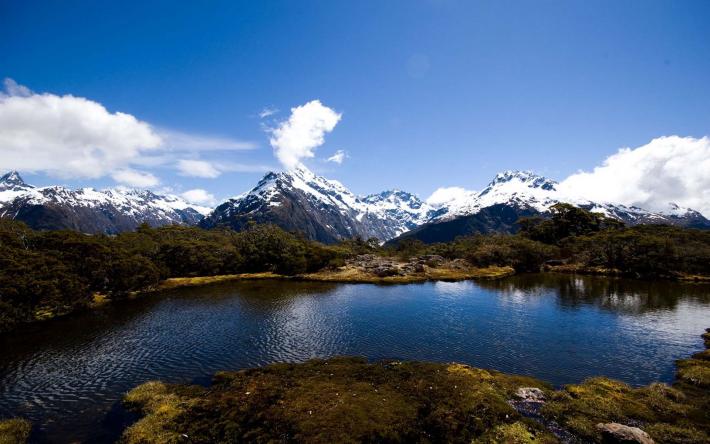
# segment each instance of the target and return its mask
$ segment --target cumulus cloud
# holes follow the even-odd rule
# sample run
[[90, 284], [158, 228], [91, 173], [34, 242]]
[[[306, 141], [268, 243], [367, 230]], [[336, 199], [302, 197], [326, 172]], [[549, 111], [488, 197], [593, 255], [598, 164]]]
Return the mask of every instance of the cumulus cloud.
[[135, 158], [160, 147], [162, 140], [148, 124], [138, 120], [131, 115], [119, 112], [111, 113], [99, 103], [86, 99], [69, 95], [35, 94], [11, 81], [5, 80], [6, 94], [0, 96], [0, 169], [16, 169], [28, 171], [42, 171], [63, 177], [98, 178], [125, 167]]
[[159, 179], [150, 173], [126, 168], [114, 172], [110, 175], [114, 180], [120, 183], [135, 187], [143, 188], [152, 187], [160, 183]]
[[216, 201], [215, 196], [203, 189], [192, 189], [181, 193], [181, 197], [187, 201], [194, 204], [210, 206], [214, 205]]
[[[228, 138], [186, 133], [167, 129], [157, 128], [126, 113], [108, 111], [102, 104], [85, 98], [68, 95], [61, 96], [49, 93], [36, 93], [10, 79], [4, 79], [4, 92], [0, 92], [0, 171], [11, 169], [32, 172], [42, 172], [63, 178], [94, 179], [109, 176], [120, 182], [137, 186], [151, 186], [160, 182], [153, 174], [138, 171], [133, 167], [144, 168], [171, 165], [181, 167], [179, 157], [193, 157], [202, 151], [245, 150], [256, 148], [254, 143]], [[199, 172], [204, 177], [217, 177], [219, 171], [200, 165]]]
[[327, 162], [331, 162], [339, 164], [342, 164], [347, 155], [346, 155], [345, 151], [341, 150], [337, 150], [336, 153], [331, 156], [327, 158]]
[[207, 161], [199, 160], [192, 160], [180, 159], [178, 163], [177, 167], [181, 175], [186, 176], [208, 178], [217, 178], [222, 172], [213, 165], [213, 164]]
[[17, 82], [10, 78], [5, 78], [3, 83], [6, 93], [0, 92], [0, 98], [4, 95], [25, 97], [31, 95], [32, 91], [28, 88], [22, 85], [19, 85]]
[[455, 201], [459, 201], [465, 199], [475, 192], [459, 187], [441, 187], [436, 190], [426, 199], [426, 203], [436, 208], [438, 208]]
[[271, 134], [270, 142], [278, 159], [286, 168], [291, 169], [300, 164], [302, 159], [314, 157], [314, 149], [323, 144], [325, 134], [332, 131], [341, 118], [341, 114], [326, 106], [322, 105], [319, 100], [314, 100], [303, 105], [291, 109], [291, 114], [288, 120], [281, 123], [275, 128], [270, 130]]
[[671, 136], [655, 139], [643, 146], [635, 148], [624, 148], [609, 157], [599, 166], [588, 172], [581, 172], [572, 175], [560, 183], [559, 188], [564, 194], [577, 196], [596, 201], [615, 202], [655, 210], [667, 209], [669, 202], [698, 210], [706, 216], [710, 216], [710, 137], [699, 138]]

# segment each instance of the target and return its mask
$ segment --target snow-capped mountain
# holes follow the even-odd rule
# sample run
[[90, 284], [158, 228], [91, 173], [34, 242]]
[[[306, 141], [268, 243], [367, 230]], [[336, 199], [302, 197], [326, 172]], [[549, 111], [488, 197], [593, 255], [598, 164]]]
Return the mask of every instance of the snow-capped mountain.
[[556, 191], [557, 182], [526, 171], [506, 171], [496, 175], [486, 188], [479, 192], [469, 192], [447, 202], [438, 208], [437, 215], [430, 221], [441, 221], [450, 220], [456, 217], [475, 214], [482, 209], [498, 204], [503, 204], [525, 208], [530, 208], [540, 212], [545, 212], [551, 206], [560, 201]]
[[139, 224], [146, 222], [153, 226], [176, 224], [194, 225], [211, 209], [189, 204], [177, 196], [156, 194], [150, 191], [121, 188], [109, 189], [99, 191], [92, 188], [85, 188], [74, 190], [59, 186], [35, 187], [24, 182], [15, 170], [0, 177], [0, 218], [20, 220], [37, 229], [71, 229], [88, 233], [106, 233], [111, 234], [135, 229]]
[[670, 203], [666, 211], [654, 212], [637, 207], [605, 202], [595, 202], [576, 196], [567, 195], [560, 191], [557, 182], [528, 171], [514, 171], [510, 170], [498, 174], [482, 191], [448, 202], [440, 208], [432, 221], [440, 221], [449, 220], [456, 217], [475, 214], [484, 208], [499, 204], [503, 204], [526, 209], [533, 209], [541, 213], [547, 212], [552, 205], [562, 202], [572, 204], [622, 221], [631, 225], [642, 223], [663, 223], [686, 226], [691, 225], [693, 220], [704, 217], [696, 211]]
[[456, 236], [480, 232], [515, 232], [518, 217], [546, 214], [553, 204], [565, 202], [618, 219], [630, 225], [645, 223], [662, 223], [688, 227], [710, 229], [710, 221], [696, 211], [670, 204], [666, 211], [654, 212], [635, 207], [609, 203], [601, 203], [564, 195], [555, 181], [526, 171], [507, 171], [499, 174], [480, 192], [457, 193], [457, 197], [435, 207], [404, 191], [392, 190], [366, 196], [357, 196], [339, 182], [321, 177], [302, 166], [291, 171], [266, 174], [253, 189], [226, 201], [213, 210], [189, 204], [176, 196], [160, 195], [147, 191], [118, 188], [99, 191], [91, 188], [73, 190], [58, 186], [37, 188], [25, 183], [16, 171], [0, 177], [0, 217], [21, 220], [36, 229], [72, 229], [89, 233], [115, 233], [134, 229], [144, 221], [154, 226], [173, 224], [199, 225], [205, 228], [223, 226], [241, 230], [250, 223], [273, 223], [289, 231], [299, 232], [308, 238], [330, 243], [349, 238], [360, 237], [365, 239], [375, 237], [383, 241], [399, 238], [415, 238], [428, 242], [453, 240]]
[[481, 192], [468, 192], [440, 205], [428, 223], [410, 232], [404, 234], [402, 238], [415, 238], [428, 242], [433, 242], [453, 240], [456, 236], [470, 234], [476, 232], [510, 232], [516, 230], [515, 223], [518, 217], [547, 213], [552, 205], [563, 202], [567, 203], [620, 220], [629, 225], [644, 224], [668, 224], [696, 228], [710, 229], [710, 221], [696, 211], [670, 204], [667, 211], [654, 212], [633, 206], [627, 206], [619, 204], [594, 202], [575, 196], [566, 195], [559, 190], [558, 183], [552, 180], [527, 171], [507, 171], [498, 174]]
[[364, 238], [375, 237], [382, 240], [391, 239], [427, 221], [433, 213], [433, 209], [414, 195], [400, 191], [388, 191], [364, 197], [356, 196], [339, 182], [318, 176], [302, 166], [291, 171], [267, 174], [253, 189], [223, 203], [201, 222], [202, 227], [228, 226], [239, 231], [251, 221], [261, 223], [274, 223], [289, 231], [299, 231], [309, 238], [325, 242], [333, 242], [358, 236]]

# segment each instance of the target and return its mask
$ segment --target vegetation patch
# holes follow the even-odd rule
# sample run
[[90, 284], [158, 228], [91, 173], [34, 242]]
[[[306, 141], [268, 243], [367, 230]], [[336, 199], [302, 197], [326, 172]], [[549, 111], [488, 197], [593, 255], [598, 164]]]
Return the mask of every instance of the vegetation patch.
[[17, 418], [12, 418], [14, 419], [0, 420], [0, 444], [22, 444], [27, 442], [31, 431], [31, 425], [29, 421]]
[[168, 442], [176, 436], [187, 436], [193, 442], [302, 442], [317, 443], [350, 442], [467, 442], [494, 442], [499, 436], [510, 437], [511, 442], [550, 442], [551, 437], [539, 424], [523, 419], [507, 401], [520, 385], [546, 385], [533, 379], [455, 365], [409, 362], [368, 363], [362, 358], [337, 358], [329, 360], [314, 360], [301, 364], [277, 364], [257, 369], [217, 374], [210, 388], [173, 385], [151, 382], [134, 389], [125, 398], [126, 404], [146, 415], [126, 431], [122, 440], [127, 443], [152, 442]]
[[[340, 357], [328, 360], [314, 360], [299, 364], [274, 364], [267, 367], [215, 374], [212, 386], [167, 385], [160, 382], [148, 382], [129, 392], [123, 400], [127, 406], [143, 414], [143, 418], [126, 430], [122, 438], [124, 443], [215, 442], [273, 442], [346, 443], [379, 442], [503, 443], [522, 444], [559, 442], [558, 436], [571, 436], [581, 442], [602, 443], [603, 439], [597, 423], [615, 423], [641, 428], [658, 443], [686, 444], [710, 442], [710, 392], [707, 385], [683, 375], [683, 368], [703, 367], [708, 361], [697, 359], [679, 361], [678, 381], [672, 386], [658, 383], [636, 388], [612, 379], [597, 377], [555, 391], [540, 380], [462, 365], [399, 361], [370, 363], [361, 358]], [[546, 400], [539, 411], [538, 421], [522, 416], [511, 403], [521, 387], [539, 387]]]

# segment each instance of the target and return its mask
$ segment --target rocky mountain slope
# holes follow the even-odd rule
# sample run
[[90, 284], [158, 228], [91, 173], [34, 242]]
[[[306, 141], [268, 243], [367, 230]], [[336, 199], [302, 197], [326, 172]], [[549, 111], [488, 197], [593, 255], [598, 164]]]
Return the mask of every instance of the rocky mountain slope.
[[91, 188], [73, 190], [61, 186], [35, 187], [24, 182], [18, 173], [14, 171], [0, 177], [0, 217], [23, 221], [35, 229], [71, 229], [88, 233], [102, 233], [113, 234], [134, 229], [143, 222], [156, 226], [175, 224], [195, 225], [210, 209], [189, 204], [176, 196], [156, 194], [150, 191], [119, 188], [99, 191]]
[[433, 209], [414, 195], [400, 191], [388, 191], [364, 197], [356, 196], [340, 183], [316, 175], [303, 166], [291, 171], [268, 174], [250, 191], [224, 202], [199, 224], [206, 228], [226, 226], [239, 230], [251, 222], [276, 224], [289, 231], [299, 231], [309, 238], [328, 243], [359, 236], [366, 239], [373, 237], [383, 240], [390, 239], [416, 227], [430, 219], [433, 214]]

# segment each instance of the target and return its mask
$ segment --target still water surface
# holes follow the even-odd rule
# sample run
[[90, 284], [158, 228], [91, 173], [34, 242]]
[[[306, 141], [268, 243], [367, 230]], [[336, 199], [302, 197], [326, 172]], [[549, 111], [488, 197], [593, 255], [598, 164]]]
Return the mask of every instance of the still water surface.
[[339, 355], [362, 355], [374, 360], [391, 358], [465, 363], [475, 366], [535, 376], [557, 385], [576, 382], [593, 375], [606, 375], [638, 386], [655, 380], [672, 381], [675, 361], [703, 348], [699, 334], [710, 325], [710, 285], [646, 282], [550, 274], [518, 276], [491, 282], [444, 282], [391, 286], [265, 281], [255, 281], [177, 290], [139, 300], [113, 304], [102, 309], [39, 325], [0, 339], [0, 417], [19, 416], [31, 419], [37, 427], [34, 440], [49, 442], [107, 442], [113, 440], [130, 418], [117, 402], [125, 391], [148, 380], [207, 383], [214, 371], [257, 366], [280, 361], [295, 361]]

